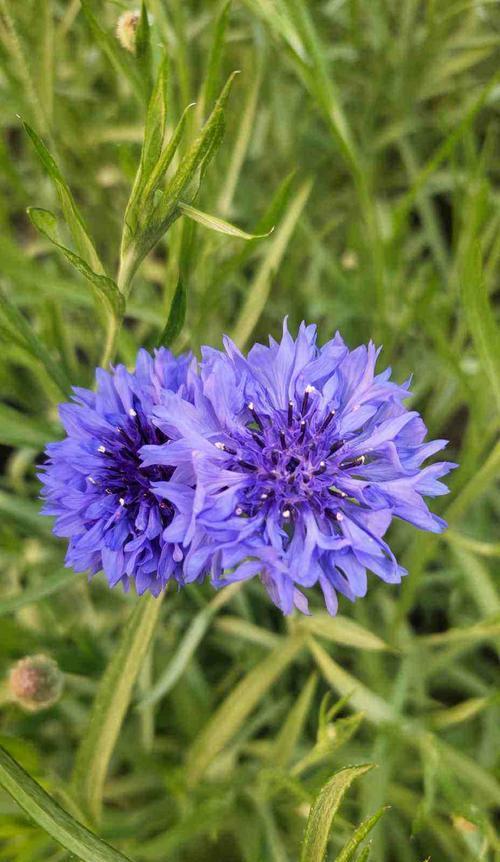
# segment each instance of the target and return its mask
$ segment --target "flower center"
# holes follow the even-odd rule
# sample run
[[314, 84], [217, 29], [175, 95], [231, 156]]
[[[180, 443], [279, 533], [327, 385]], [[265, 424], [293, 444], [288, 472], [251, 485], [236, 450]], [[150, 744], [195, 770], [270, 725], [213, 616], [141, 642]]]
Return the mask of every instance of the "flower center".
[[143, 466], [139, 454], [139, 449], [146, 444], [164, 444], [168, 439], [164, 433], [149, 422], [139, 405], [130, 409], [126, 418], [114, 431], [104, 436], [97, 450], [101, 457], [99, 467], [87, 478], [90, 483], [101, 487], [106, 494], [116, 496], [120, 505], [128, 510], [133, 518], [141, 502], [156, 503], [163, 512], [166, 523], [170, 521], [174, 511], [167, 501], [158, 499], [150, 490], [150, 482], [155, 481], [168, 481], [172, 476], [173, 468], [159, 465]]
[[257, 411], [252, 401], [246, 406], [246, 423], [241, 430], [233, 434], [230, 441], [214, 444], [228, 455], [227, 467], [248, 474], [248, 480], [242, 491], [235, 511], [237, 515], [251, 517], [277, 510], [285, 527], [306, 506], [317, 514], [337, 521], [343, 519], [338, 505], [350, 495], [342, 489], [343, 481], [365, 463], [366, 456], [349, 457], [349, 441], [340, 437], [336, 428], [335, 409], [318, 410], [318, 400], [313, 397], [314, 389], [308, 385], [299, 404], [290, 401], [286, 411], [274, 411], [271, 416]]

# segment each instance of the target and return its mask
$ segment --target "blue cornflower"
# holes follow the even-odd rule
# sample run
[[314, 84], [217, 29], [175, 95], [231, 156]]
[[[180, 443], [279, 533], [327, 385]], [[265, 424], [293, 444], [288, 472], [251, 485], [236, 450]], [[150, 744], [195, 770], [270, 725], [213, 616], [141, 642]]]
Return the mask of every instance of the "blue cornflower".
[[[143, 466], [138, 452], [144, 444], [164, 444], [168, 437], [150, 421], [154, 406], [160, 404], [164, 393], [179, 392], [188, 397], [191, 357], [186, 355], [176, 358], [162, 347], [152, 356], [143, 348], [138, 354], [135, 372], [131, 373], [121, 364], [110, 373], [98, 368], [96, 375], [97, 391], [74, 387], [74, 403], [61, 404], [58, 412], [67, 435], [63, 440], [46, 446], [48, 459], [41, 469], [40, 478], [43, 483], [44, 513], [55, 516], [54, 534], [70, 538], [65, 562], [79, 572], [89, 570], [91, 575], [103, 569], [111, 587], [120, 582], [127, 590], [132, 580], [139, 595], [148, 590], [157, 596], [171, 577], [182, 583], [183, 550], [177, 538], [178, 526], [172, 527], [175, 505], [158, 496], [151, 487], [153, 482], [171, 483], [170, 498], [175, 496], [174, 468], [169, 466]], [[183, 486], [182, 501], [189, 499], [189, 489]]]
[[[197, 580], [209, 570], [215, 587], [259, 575], [275, 604], [288, 614], [295, 606], [306, 613], [309, 605], [301, 589], [320, 584], [329, 613], [336, 613], [338, 591], [351, 600], [367, 593], [367, 569], [390, 583], [398, 583], [405, 573], [383, 537], [394, 516], [427, 530], [439, 533], [446, 526], [443, 520], [430, 512], [422, 497], [447, 493], [447, 488], [438, 480], [455, 465], [445, 461], [421, 468], [423, 461], [447, 445], [445, 440], [423, 443], [427, 430], [418, 413], [404, 408], [409, 383], [399, 385], [390, 380], [390, 369], [375, 375], [378, 352], [372, 343], [350, 351], [338, 333], [321, 348], [316, 345], [316, 327], [302, 324], [294, 341], [285, 323], [280, 344], [271, 339], [268, 347], [256, 343], [246, 358], [229, 339], [225, 340], [226, 353], [204, 347], [199, 375], [193, 382], [193, 403], [188, 403], [178, 394], [166, 393], [161, 404], [153, 409], [154, 422], [171, 442], [146, 444], [141, 451], [145, 467], [175, 467], [182, 475], [186, 495], [195, 486], [194, 500], [175, 513], [185, 546], [190, 545], [184, 564], [185, 581]], [[168, 501], [175, 503], [166, 481], [153, 482], [153, 488]]]

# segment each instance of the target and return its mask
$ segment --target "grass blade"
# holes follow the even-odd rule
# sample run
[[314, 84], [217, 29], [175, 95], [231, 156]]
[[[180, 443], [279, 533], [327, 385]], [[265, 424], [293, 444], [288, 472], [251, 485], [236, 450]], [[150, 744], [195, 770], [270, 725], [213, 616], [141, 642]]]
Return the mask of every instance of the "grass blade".
[[387, 809], [388, 810], [387, 806], [383, 806], [373, 815], [365, 820], [360, 824], [344, 847], [340, 854], [336, 858], [335, 862], [352, 862], [355, 852], [361, 843], [378, 822]]
[[371, 770], [374, 765], [366, 764], [354, 767], [348, 767], [337, 772], [322, 789], [312, 806], [305, 830], [300, 862], [324, 862], [331, 826], [345, 794], [354, 780]]
[[195, 741], [188, 756], [187, 771], [188, 781], [192, 784], [197, 782], [217, 755], [234, 736], [246, 718], [257, 705], [262, 698], [298, 654], [304, 645], [304, 639], [301, 635], [288, 638], [252, 669], [236, 686], [215, 712], [206, 726]]
[[181, 332], [184, 324], [187, 308], [187, 292], [185, 284], [182, 278], [179, 278], [166, 325], [160, 338], [158, 344], [169, 348]]
[[142, 708], [153, 705], [163, 698], [173, 687], [177, 683], [202, 640], [218, 610], [225, 605], [242, 586], [243, 581], [229, 586], [216, 595], [214, 599], [194, 617], [177, 650], [151, 691], [139, 702], [138, 707]]
[[28, 208], [28, 214], [33, 224], [39, 232], [61, 251], [64, 256], [90, 283], [94, 289], [99, 301], [104, 301], [107, 307], [116, 317], [120, 317], [124, 311], [124, 300], [115, 282], [107, 276], [98, 274], [91, 269], [83, 259], [60, 243], [57, 234], [57, 220], [53, 213], [47, 210], [39, 208]]
[[125, 629], [120, 643], [110, 662], [100, 683], [94, 702], [88, 726], [77, 753], [73, 777], [73, 788], [83, 807], [95, 820], [99, 819], [102, 803], [103, 790], [109, 763], [131, 698], [133, 688], [151, 642], [161, 607], [161, 599], [149, 595], [138, 600]]
[[384, 651], [391, 650], [390, 646], [376, 635], [353, 620], [342, 616], [332, 617], [326, 613], [318, 613], [303, 621], [304, 626], [318, 636], [343, 645], [355, 648], [373, 651]]
[[482, 268], [482, 258], [479, 243], [475, 242], [468, 252], [465, 257], [465, 264], [462, 276], [462, 297], [470, 331], [480, 359], [496, 400], [498, 410], [500, 413], [500, 329], [497, 325], [489, 300]]
[[135, 50], [137, 62], [143, 81], [145, 95], [147, 100], [149, 100], [152, 88], [153, 62], [152, 58], [151, 35], [149, 20], [146, 5], [143, 0], [141, 6], [141, 12], [136, 34], [136, 50]]
[[253, 331], [266, 304], [271, 287], [272, 279], [279, 267], [296, 226], [309, 197], [313, 184], [311, 180], [306, 180], [290, 203], [282, 222], [275, 232], [274, 237], [251, 285], [245, 302], [234, 327], [231, 338], [242, 348]]
[[273, 746], [272, 760], [275, 765], [283, 768], [287, 767], [294, 754], [295, 748], [299, 740], [308, 716], [317, 685], [317, 673], [312, 673], [307, 681], [295, 703], [292, 707], [279, 733]]
[[32, 142], [42, 164], [53, 183], [59, 198], [64, 217], [72, 236], [76, 248], [79, 254], [89, 265], [94, 271], [100, 274], [104, 274], [104, 268], [100, 260], [87, 228], [74, 200], [73, 196], [54, 159], [41, 139], [27, 123], [23, 123], [24, 127]]
[[0, 321], [3, 321], [11, 336], [19, 345], [44, 366], [47, 373], [63, 395], [67, 398], [71, 390], [71, 385], [64, 372], [35, 333], [19, 310], [0, 289]]
[[47, 597], [63, 590], [76, 583], [81, 576], [72, 574], [66, 569], [43, 578], [42, 582], [32, 587], [25, 588], [19, 595], [12, 596], [4, 599], [0, 599], [0, 616], [17, 611], [22, 608], [35, 603]]
[[260, 239], [269, 236], [273, 229], [264, 234], [250, 234], [244, 231], [224, 220], [201, 211], [183, 202], [179, 202], [179, 208], [184, 215], [203, 226], [220, 233], [246, 240]]
[[369, 719], [376, 724], [383, 722], [388, 722], [396, 720], [396, 716], [389, 704], [378, 695], [346, 671], [332, 659], [326, 651], [315, 640], [309, 640], [309, 647], [324, 677], [340, 695], [350, 695], [349, 704], [353, 707], [364, 712]]
[[0, 784], [33, 821], [67, 850], [85, 862], [131, 862], [128, 858], [97, 837], [76, 820], [45, 792], [39, 784], [0, 746]]

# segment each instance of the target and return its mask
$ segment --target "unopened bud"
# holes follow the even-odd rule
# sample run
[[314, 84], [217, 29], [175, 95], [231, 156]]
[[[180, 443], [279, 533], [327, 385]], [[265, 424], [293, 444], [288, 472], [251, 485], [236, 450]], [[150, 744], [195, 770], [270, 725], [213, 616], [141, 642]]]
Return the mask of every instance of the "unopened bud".
[[124, 12], [118, 19], [116, 27], [116, 36], [121, 45], [129, 52], [135, 53], [136, 45], [136, 33], [140, 18], [140, 12], [136, 10]]
[[54, 660], [42, 654], [25, 657], [18, 661], [11, 669], [9, 677], [9, 687], [11, 698], [27, 711], [34, 712], [49, 708], [59, 699], [63, 688], [63, 674]]
[[342, 255], [341, 260], [341, 264], [343, 269], [347, 271], [357, 270], [359, 264], [358, 257], [355, 251], [350, 250], [346, 250]]

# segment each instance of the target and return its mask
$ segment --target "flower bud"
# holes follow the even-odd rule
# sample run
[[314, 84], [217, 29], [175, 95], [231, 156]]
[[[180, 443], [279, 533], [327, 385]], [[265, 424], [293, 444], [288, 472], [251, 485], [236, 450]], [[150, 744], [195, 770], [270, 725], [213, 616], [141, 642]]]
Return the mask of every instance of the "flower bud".
[[22, 658], [11, 668], [9, 676], [9, 687], [11, 698], [27, 711], [34, 712], [49, 708], [59, 699], [63, 688], [63, 676], [56, 662], [52, 659], [42, 654]]
[[140, 12], [136, 10], [124, 12], [118, 19], [116, 27], [116, 36], [121, 45], [129, 52], [135, 53], [136, 43], [136, 33], [140, 18]]

